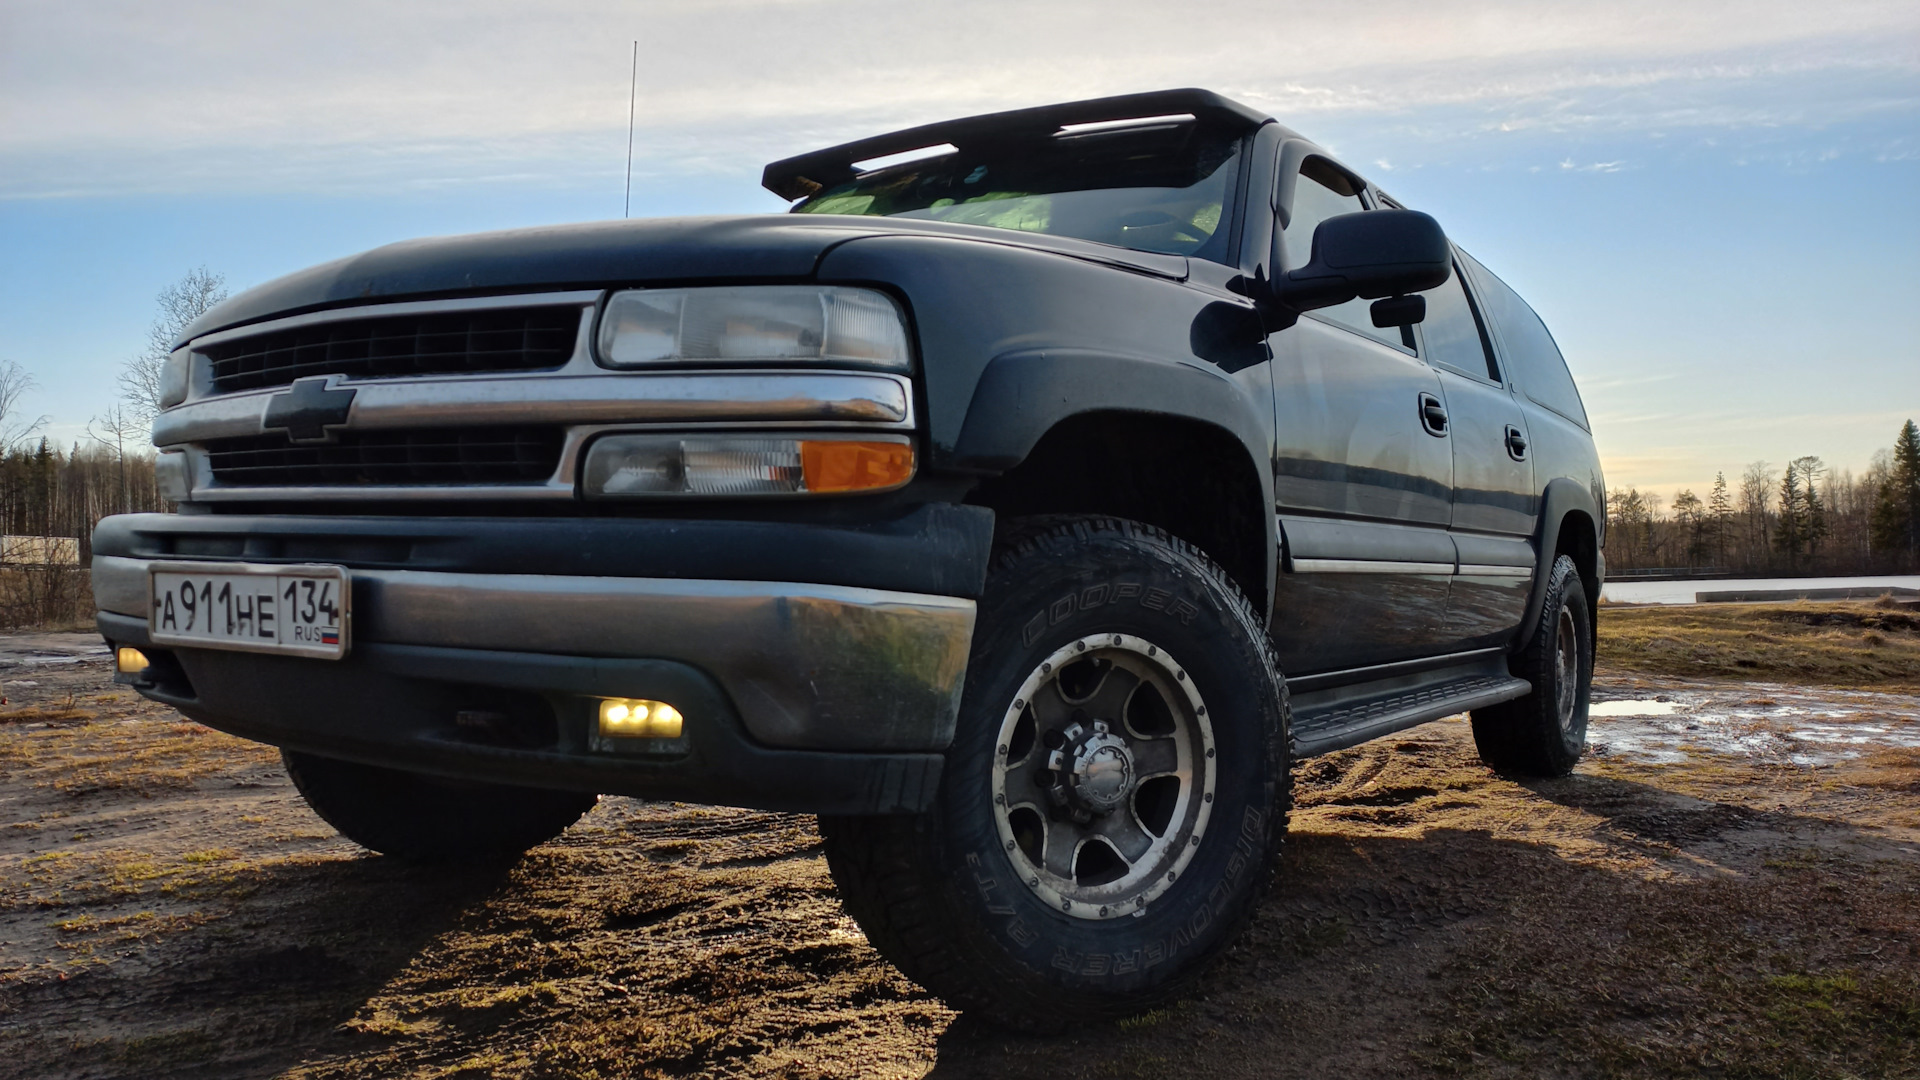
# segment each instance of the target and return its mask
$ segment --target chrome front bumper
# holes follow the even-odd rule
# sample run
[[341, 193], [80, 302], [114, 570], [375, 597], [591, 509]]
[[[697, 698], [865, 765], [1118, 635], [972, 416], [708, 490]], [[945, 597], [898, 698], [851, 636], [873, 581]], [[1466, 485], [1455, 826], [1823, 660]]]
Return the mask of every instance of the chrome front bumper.
[[[953, 736], [975, 615], [974, 600], [944, 596], [803, 583], [351, 569], [355, 644], [413, 646], [588, 658], [669, 660], [709, 674], [731, 700], [750, 739], [764, 746], [798, 750], [943, 751]], [[167, 561], [100, 555], [92, 563], [95, 600], [101, 611], [145, 620], [149, 568]]]

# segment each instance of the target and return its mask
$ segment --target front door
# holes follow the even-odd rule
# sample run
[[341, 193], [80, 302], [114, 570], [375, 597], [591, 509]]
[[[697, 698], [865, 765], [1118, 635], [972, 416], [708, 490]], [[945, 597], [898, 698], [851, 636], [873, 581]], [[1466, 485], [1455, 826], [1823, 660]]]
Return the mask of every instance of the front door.
[[[1429, 655], [1443, 630], [1455, 551], [1450, 534], [1453, 461], [1446, 429], [1430, 423], [1443, 406], [1439, 377], [1411, 348], [1411, 335], [1373, 327], [1364, 300], [1303, 315], [1296, 324], [1270, 336], [1276, 415], [1275, 496], [1285, 548], [1271, 627], [1282, 670], [1292, 676]], [[1322, 159], [1308, 158], [1300, 168], [1281, 241], [1289, 268], [1308, 261], [1314, 226], [1329, 217], [1362, 210], [1359, 184]]]

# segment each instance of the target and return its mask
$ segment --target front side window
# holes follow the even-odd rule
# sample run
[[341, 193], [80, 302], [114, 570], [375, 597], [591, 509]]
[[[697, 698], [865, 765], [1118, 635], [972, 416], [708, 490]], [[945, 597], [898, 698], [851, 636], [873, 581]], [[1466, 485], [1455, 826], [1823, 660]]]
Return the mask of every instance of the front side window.
[[[1314, 231], [1320, 223], [1330, 218], [1365, 210], [1357, 185], [1344, 174], [1322, 159], [1308, 157], [1302, 165], [1294, 186], [1288, 219], [1282, 231], [1282, 241], [1288, 270], [1304, 267], [1311, 259]], [[1411, 351], [1411, 335], [1396, 327], [1380, 328], [1373, 325], [1371, 317], [1371, 301], [1356, 298], [1341, 304], [1314, 310], [1310, 314], [1384, 343]]]
[[793, 207], [793, 212], [915, 218], [1035, 232], [1100, 242], [1136, 250], [1229, 262], [1227, 243], [1241, 151], [1241, 136], [1205, 128], [1193, 120], [1133, 127], [1011, 139], [1005, 143], [879, 169], [814, 194]]
[[1480, 326], [1465, 291], [1458, 264], [1446, 283], [1422, 294], [1426, 300], [1426, 313], [1421, 329], [1425, 357], [1429, 362], [1472, 377], [1500, 381], [1497, 368], [1483, 338]]

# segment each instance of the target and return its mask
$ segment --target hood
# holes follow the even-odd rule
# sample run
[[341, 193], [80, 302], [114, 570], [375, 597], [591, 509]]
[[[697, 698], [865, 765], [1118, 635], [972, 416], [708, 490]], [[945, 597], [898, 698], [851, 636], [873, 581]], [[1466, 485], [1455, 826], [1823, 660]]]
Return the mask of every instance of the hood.
[[1000, 229], [897, 218], [820, 215], [759, 214], [734, 216], [628, 220], [552, 226], [404, 241], [293, 273], [235, 295], [203, 314], [187, 327], [177, 345], [200, 335], [252, 322], [348, 304], [438, 297], [709, 281], [789, 281], [811, 277], [821, 256], [837, 244], [856, 238], [887, 235], [936, 235], [1029, 247], [1176, 279], [1186, 277], [1185, 258], [1132, 251], [1091, 242]]

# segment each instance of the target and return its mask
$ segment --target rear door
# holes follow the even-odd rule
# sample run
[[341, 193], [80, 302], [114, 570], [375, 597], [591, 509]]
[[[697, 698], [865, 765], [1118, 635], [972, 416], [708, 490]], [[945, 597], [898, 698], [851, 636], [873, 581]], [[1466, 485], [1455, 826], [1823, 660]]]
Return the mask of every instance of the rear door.
[[1445, 284], [1426, 293], [1427, 316], [1417, 329], [1421, 354], [1436, 371], [1449, 420], [1453, 470], [1450, 526], [1460, 562], [1446, 609], [1443, 645], [1461, 649], [1492, 644], [1508, 638], [1522, 617], [1535, 566], [1534, 543], [1539, 507], [1526, 415], [1499, 363], [1485, 322], [1457, 261], [1454, 273]]
[[[1276, 414], [1275, 497], [1285, 549], [1271, 626], [1283, 671], [1293, 676], [1431, 654], [1443, 627], [1455, 552], [1450, 535], [1453, 461], [1445, 428], [1430, 429], [1426, 421], [1442, 404], [1439, 377], [1416, 354], [1412, 335], [1372, 326], [1366, 301], [1308, 313], [1270, 338]], [[1292, 179], [1282, 244], [1289, 269], [1309, 260], [1314, 227], [1327, 218], [1364, 209], [1360, 183], [1323, 158], [1306, 157]]]

